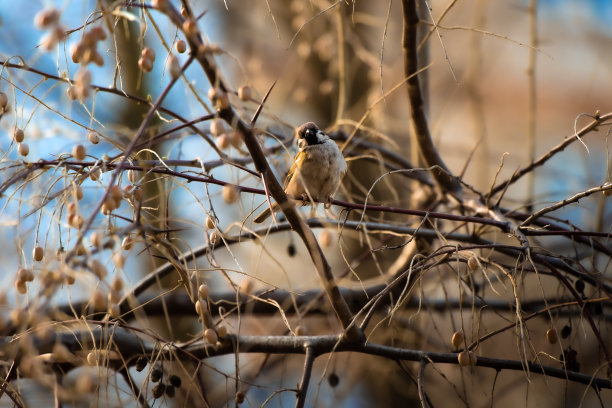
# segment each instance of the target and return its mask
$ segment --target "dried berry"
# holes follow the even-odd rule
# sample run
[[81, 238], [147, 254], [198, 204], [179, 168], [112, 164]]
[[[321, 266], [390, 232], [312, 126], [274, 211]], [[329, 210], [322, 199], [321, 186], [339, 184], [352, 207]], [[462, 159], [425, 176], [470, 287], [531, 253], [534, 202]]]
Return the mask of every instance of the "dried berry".
[[556, 329], [552, 328], [551, 328], [547, 330], [546, 334], [546, 338], [549, 344], [556, 344], [558, 340], [558, 337]]
[[182, 54], [183, 53], [186, 51], [186, 42], [183, 40], [177, 40], [175, 44], [175, 48], [177, 52]]
[[165, 384], [160, 382], [160, 383], [155, 386], [152, 391], [153, 395], [154, 398], [157, 399], [162, 397], [165, 391], [166, 386], [165, 385]]
[[247, 101], [251, 99], [252, 93], [252, 89], [248, 86], [241, 86], [238, 90], [237, 92], [239, 99], [243, 101]]
[[150, 376], [150, 380], [153, 382], [157, 382], [161, 380], [163, 373], [161, 369], [157, 368], [156, 368], [152, 370]]
[[568, 338], [570, 335], [572, 331], [572, 329], [570, 325], [568, 324], [563, 327], [561, 331], [561, 337], [564, 339]]
[[332, 372], [328, 377], [328, 382], [331, 387], [336, 387], [339, 383], [339, 376], [334, 372]]
[[170, 384], [174, 387], [179, 388], [181, 387], [182, 381], [180, 377], [176, 375], [171, 375], [169, 378], [169, 380]]
[[461, 331], [456, 331], [453, 335], [451, 341], [452, 344], [454, 349], [459, 349], [463, 343], [464, 339], [464, 337]]
[[37, 245], [33, 250], [33, 257], [34, 261], [38, 262], [42, 261], [44, 255], [44, 251], [43, 248]]
[[144, 370], [144, 369], [148, 363], [147, 359], [145, 357], [141, 356], [139, 356], [135, 364], [135, 367], [136, 371], [140, 372]]

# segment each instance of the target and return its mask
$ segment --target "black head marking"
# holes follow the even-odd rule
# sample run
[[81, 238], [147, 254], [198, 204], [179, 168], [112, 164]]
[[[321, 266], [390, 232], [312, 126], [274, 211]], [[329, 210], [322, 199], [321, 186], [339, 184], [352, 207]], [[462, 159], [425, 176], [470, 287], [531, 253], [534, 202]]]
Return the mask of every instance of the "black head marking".
[[300, 139], [304, 139], [307, 145], [312, 145], [321, 144], [322, 140], [319, 138], [318, 134], [321, 130], [312, 122], [307, 122], [299, 127], [297, 131], [298, 137]]

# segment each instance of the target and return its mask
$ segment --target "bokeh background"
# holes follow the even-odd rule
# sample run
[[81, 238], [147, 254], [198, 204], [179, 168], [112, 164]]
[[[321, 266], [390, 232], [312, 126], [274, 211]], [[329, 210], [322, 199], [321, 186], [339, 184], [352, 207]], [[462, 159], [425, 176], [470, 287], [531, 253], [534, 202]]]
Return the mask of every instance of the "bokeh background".
[[[421, 11], [423, 34], [431, 31], [422, 48], [431, 131], [442, 157], [455, 174], [464, 174], [464, 181], [486, 192], [504, 156], [498, 180], [507, 179], [516, 169], [544, 153], [589, 120], [583, 114], [607, 113], [612, 107], [612, 2], [604, 0], [542, 0], [538, 1], [432, 0]], [[206, 12], [198, 23], [204, 35], [224, 51], [216, 58], [230, 85], [250, 85], [258, 99], [277, 81], [257, 125], [289, 138], [292, 127], [311, 119], [328, 130], [347, 129], [367, 115], [364, 125], [373, 130], [369, 136], [417, 163], [419, 159], [410, 143], [406, 88], [392, 89], [403, 80], [401, 1], [374, 2], [284, 1], [250, 1], [193, 1], [195, 13]], [[11, 161], [19, 160], [11, 135], [15, 125], [26, 129], [30, 149], [29, 160], [48, 159], [71, 151], [73, 144], [83, 142], [89, 128], [95, 129], [105, 138], [100, 145], [87, 147], [91, 156], [114, 155], [129, 141], [147, 109], [117, 96], [99, 93], [81, 103], [68, 100], [65, 84], [16, 69], [3, 69], [1, 89], [9, 95], [13, 109], [0, 119], [1, 181], [11, 177]], [[94, 84], [123, 89], [132, 94], [155, 98], [170, 80], [162, 62], [168, 55], [165, 45], [174, 43], [176, 30], [167, 20], [151, 10], [155, 25], [141, 9], [124, 10], [117, 20], [109, 20], [118, 33], [101, 44], [104, 66], [91, 68]], [[32, 266], [30, 255], [36, 242], [42, 242], [49, 253], [62, 246], [69, 248], [72, 236], [62, 235], [55, 204], [30, 214], [47, 189], [64, 187], [58, 173], [58, 184], [50, 187], [46, 178], [33, 179], [28, 187], [0, 198], [0, 261], [8, 272], [0, 276], [0, 287], [5, 289], [9, 306], [30, 302], [13, 293], [13, 272], [21, 265]], [[29, 1], [0, 3], [0, 55], [3, 61], [20, 62], [54, 75], [73, 77], [78, 67], [69, 60], [68, 47], [80, 34], [79, 30], [49, 53], [38, 46], [44, 33], [33, 26], [34, 15], [43, 7], [54, 6], [62, 10], [61, 23], [71, 30], [98, 16], [89, 14], [95, 8], [113, 9], [121, 3], [102, 1]], [[244, 194], [236, 205], [224, 204], [220, 187], [161, 182], [149, 183], [148, 191], [151, 221], [180, 229], [174, 236], [183, 248], [196, 248], [209, 238], [203, 221], [214, 209], [221, 229], [237, 231], [253, 209], [262, 203], [261, 197]], [[610, 152], [605, 129], [575, 143], [536, 172], [532, 187], [528, 178], [510, 187], [503, 204], [521, 209], [528, 202], [537, 208], [611, 179]], [[248, 278], [257, 289], [272, 286], [296, 290], [318, 287], [315, 274], [301, 267], [308, 259], [302, 246], [289, 232], [265, 238], [267, 246], [278, 249], [271, 256], [258, 245], [245, 244], [238, 249], [217, 254], [215, 258], [239, 282]], [[394, 397], [414, 398], [414, 386], [408, 390], [397, 366], [361, 365], [333, 391], [326, 382], [324, 369], [343, 371], [349, 363], [346, 356], [317, 362], [312, 404], [323, 406], [393, 406]], [[497, 382], [495, 406], [575, 406], [585, 389], [569, 387], [562, 393], [553, 393], [545, 379], [522, 375]], [[163, 105], [191, 119], [206, 114], [202, 103], [210, 87], [200, 68], [194, 65], [185, 72], [185, 80], [172, 90]], [[142, 158], [200, 159], [205, 162], [219, 157], [198, 135], [185, 133], [140, 153]], [[454, 367], [445, 372], [449, 381], [441, 380], [447, 392], [474, 390], [483, 396], [467, 398], [477, 406], [490, 406], [491, 370], [470, 377]], [[611, 204], [589, 198], [573, 209], [562, 211], [557, 215], [585, 228], [610, 230], [610, 225], [595, 225], [595, 211], [611, 217]], [[157, 264], [155, 259], [141, 253], [142, 245], [135, 246], [123, 271], [113, 271], [110, 251], [101, 256], [113, 273], [120, 273], [132, 284]], [[279, 387], [298, 381], [300, 360], [294, 360], [269, 373], [268, 386]], [[328, 250], [336, 271], [347, 267], [342, 256], [360, 251], [358, 240], [347, 238]], [[140, 49], [145, 45], [156, 49], [158, 62], [153, 72], [142, 75], [136, 67]], [[212, 172], [215, 177], [238, 184], [261, 187], [258, 180], [222, 166]], [[363, 174], [356, 169], [342, 194], [347, 197], [374, 181], [366, 166]], [[407, 320], [410, 341], [421, 344], [430, 326], [419, 319]], [[82, 282], [79, 290], [58, 295], [57, 302], [88, 297], [95, 283]], [[409, 206], [411, 197], [376, 192], [374, 201]], [[83, 208], [94, 205], [101, 195], [100, 185], [88, 180]], [[292, 151], [274, 157], [279, 177], [288, 169]], [[447, 328], [437, 328], [439, 334], [427, 338], [424, 348], [445, 340]], [[259, 406], [268, 394], [254, 390], [250, 397], [251, 406]], [[293, 404], [293, 394], [276, 398], [274, 405]], [[244, 330], [264, 330], [269, 322], [258, 322]], [[245, 103], [243, 114], [248, 117], [257, 106]], [[221, 287], [224, 280], [212, 274], [207, 279]], [[288, 256], [288, 246], [297, 246], [297, 257]], [[363, 263], [356, 273], [366, 273], [371, 264]], [[159, 118], [153, 126], [164, 127], [166, 118]], [[445, 16], [434, 31], [432, 21]], [[597, 400], [589, 393], [584, 406]], [[532, 386], [525, 386], [525, 376], [533, 380]], [[231, 358], [218, 364], [231, 367]], [[528, 11], [537, 2], [537, 14]], [[313, 331], [327, 322], [315, 322]], [[27, 97], [18, 87], [37, 97]], [[105, 225], [101, 214], [96, 222]], [[534, 145], [530, 152], [530, 132]]]

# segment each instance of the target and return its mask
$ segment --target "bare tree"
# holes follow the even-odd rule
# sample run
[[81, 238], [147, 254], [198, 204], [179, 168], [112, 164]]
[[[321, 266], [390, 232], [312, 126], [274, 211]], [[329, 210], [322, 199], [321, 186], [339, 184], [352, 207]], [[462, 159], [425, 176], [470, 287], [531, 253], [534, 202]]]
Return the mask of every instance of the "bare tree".
[[[0, 300], [4, 313], [0, 315], [2, 376], [0, 396], [21, 407], [38, 400], [60, 405], [155, 405], [344, 406], [405, 404], [487, 406], [554, 404], [604, 406], [611, 401], [610, 295], [612, 212], [606, 199], [612, 192], [607, 144], [612, 114], [597, 111], [599, 93], [594, 93], [587, 115], [573, 106], [554, 119], [537, 99], [556, 90], [537, 76], [552, 60], [539, 36], [552, 33], [540, 22], [536, 0], [521, 9], [479, 1], [471, 8], [456, 1], [347, 2], [227, 3], [212, 5], [189, 1], [153, 0], [149, 2], [96, 2], [33, 10], [35, 27], [44, 34], [34, 49], [16, 57], [2, 56], [1, 125], [6, 132], [0, 165], [5, 250], [2, 255], [9, 276]], [[349, 168], [335, 197], [320, 205], [311, 197], [288, 196], [282, 182], [295, 157], [297, 124], [314, 120], [341, 148]], [[505, 52], [525, 53], [521, 74], [513, 66], [489, 79], [493, 57], [505, 58]], [[565, 137], [539, 138], [559, 116], [567, 120]], [[253, 224], [253, 214], [278, 203], [281, 211], [263, 224]], [[509, 29], [503, 22], [507, 12], [516, 12], [529, 27]], [[455, 97], [469, 109], [455, 116], [443, 109]], [[564, 166], [579, 182], [557, 173]], [[576, 164], [580, 155], [586, 159], [585, 171]], [[520, 158], [506, 157], [509, 148]]]

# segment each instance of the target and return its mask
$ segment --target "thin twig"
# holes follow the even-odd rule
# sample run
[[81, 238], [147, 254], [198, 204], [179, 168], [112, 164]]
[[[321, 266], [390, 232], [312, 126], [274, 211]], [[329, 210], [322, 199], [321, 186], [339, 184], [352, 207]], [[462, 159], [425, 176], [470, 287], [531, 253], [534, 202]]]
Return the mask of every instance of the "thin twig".
[[315, 353], [314, 348], [307, 346], [302, 377], [300, 382], [297, 394], [297, 398], [295, 406], [297, 408], [303, 408], [305, 404], [308, 387], [312, 371], [315, 358]]

